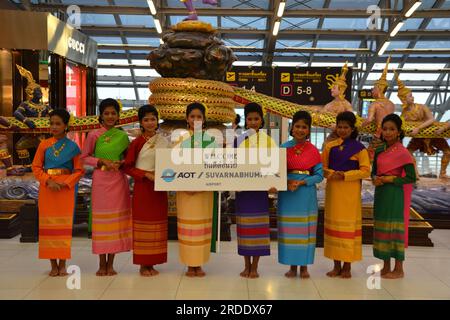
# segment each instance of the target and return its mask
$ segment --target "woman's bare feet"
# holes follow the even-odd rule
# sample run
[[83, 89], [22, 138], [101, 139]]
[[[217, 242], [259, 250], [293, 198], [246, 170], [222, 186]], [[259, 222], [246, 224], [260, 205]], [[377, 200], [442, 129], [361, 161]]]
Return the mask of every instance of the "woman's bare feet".
[[106, 276], [107, 274], [107, 263], [106, 254], [103, 254], [99, 255], [99, 268], [97, 272], [96, 273], [97, 276]]
[[334, 266], [333, 270], [329, 271], [326, 275], [329, 277], [335, 277], [340, 276], [342, 270], [341, 266], [341, 262], [336, 260], [334, 260]]
[[151, 276], [151, 273], [149, 269], [148, 268], [148, 267], [141, 265], [139, 271], [141, 276], [147, 277]]
[[384, 260], [384, 265], [382, 270], [380, 271], [380, 275], [383, 276], [391, 272], [390, 268], [391, 268], [390, 264], [390, 260], [386, 260], [385, 262]]
[[202, 269], [201, 267], [196, 267], [195, 270], [195, 275], [198, 277], [204, 277], [206, 274]]
[[113, 266], [108, 266], [107, 269], [107, 275], [109, 276], [113, 276], [117, 275], [117, 273], [114, 269]]
[[350, 270], [344, 270], [344, 268], [341, 272], [340, 277], [343, 278], [348, 279], [352, 277], [351, 272]]
[[346, 262], [345, 262], [341, 271], [341, 275], [340, 273], [341, 278], [343, 278], [348, 279], [352, 277], [351, 272], [351, 264]]
[[64, 260], [60, 260], [59, 263], [58, 268], [59, 272], [59, 276], [67, 276], [68, 274], [66, 268], [66, 261]]
[[196, 269], [197, 268], [193, 267], [188, 266], [188, 271], [184, 274], [188, 277], [195, 277], [196, 275]]
[[297, 266], [291, 266], [289, 271], [285, 273], [285, 276], [288, 278], [295, 278], [297, 275]]
[[155, 276], [159, 274], [159, 270], [158, 272], [156, 269], [155, 270], [153, 266], [148, 266], [148, 270], [150, 271], [151, 276]]
[[253, 268], [251, 268], [248, 278], [254, 279], [259, 277], [259, 275], [256, 269], [255, 271]]
[[108, 276], [112, 276], [117, 275], [117, 272], [115, 271], [113, 266], [114, 262], [115, 254], [108, 254], [107, 266], [106, 271], [107, 269], [107, 274]]
[[257, 271], [258, 270], [259, 256], [253, 256], [253, 258], [250, 265], [250, 270], [248, 278], [252, 278], [252, 279], [260, 277]]
[[96, 273], [97, 276], [106, 276], [107, 274], [107, 270], [106, 265], [102, 266], [101, 264], [97, 272]]
[[50, 272], [49, 271], [49, 276], [51, 277], [55, 277], [59, 275], [59, 271], [58, 268], [52, 268]]
[[62, 267], [61, 265], [59, 268], [59, 276], [67, 276], [68, 274], [65, 266]]
[[332, 268], [334, 269], [326, 273], [327, 276], [330, 277], [337, 277], [341, 275], [341, 269], [339, 268]]
[[241, 277], [248, 278], [250, 273], [250, 266], [245, 266], [245, 268], [240, 274]]
[[305, 279], [311, 278], [310, 277], [310, 275], [307, 269], [307, 266], [301, 266], [300, 269], [300, 278]]
[[393, 271], [381, 276], [384, 279], [399, 279], [404, 277], [404, 272], [402, 271], [395, 271], [395, 270]]
[[52, 259], [50, 260], [51, 264], [51, 271], [49, 272], [49, 276], [51, 277], [55, 277], [59, 275], [59, 270], [58, 266], [57, 261], [56, 259]]

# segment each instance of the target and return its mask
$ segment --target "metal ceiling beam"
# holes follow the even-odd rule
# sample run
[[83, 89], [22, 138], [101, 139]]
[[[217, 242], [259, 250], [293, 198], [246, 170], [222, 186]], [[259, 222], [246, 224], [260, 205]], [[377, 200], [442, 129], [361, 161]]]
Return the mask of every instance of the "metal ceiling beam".
[[[371, 14], [366, 12], [366, 10], [340, 9], [331, 8], [329, 9], [315, 9], [293, 10], [286, 10], [284, 16], [287, 17], [313, 17], [317, 18], [321, 17], [340, 18], [368, 18]], [[233, 8], [197, 8], [196, 10], [199, 16], [237, 16], [260, 17], [271, 17], [273, 13], [269, 10], [253, 9], [241, 9], [237, 10]], [[79, 5], [81, 12], [85, 13], [106, 14], [141, 15], [148, 15], [148, 7], [116, 6], [101, 6]], [[416, 11], [413, 18], [441, 18], [450, 17], [450, 9], [430, 9], [423, 11]], [[51, 12], [57, 10], [61, 10], [65, 11], [68, 5], [62, 4], [32, 4], [29, 8], [33, 11], [47, 11]], [[169, 8], [165, 7], [157, 9], [164, 15], [176, 15], [185, 16], [187, 11], [183, 8]], [[382, 9], [380, 14], [384, 17], [397, 17], [401, 15], [402, 11], [396, 10]]]
[[[421, 23], [418, 29], [419, 32], [423, 32], [428, 26], [431, 21], [431, 18], [425, 18]], [[407, 49], [411, 49], [415, 47], [418, 41], [421, 40], [422, 36], [421, 35], [417, 35], [416, 39], [411, 40], [407, 48]], [[402, 58], [402, 59], [398, 66], [399, 68], [403, 68], [403, 67], [407, 61], [410, 53], [406, 52]], [[441, 7], [445, 2], [445, 0], [436, 0], [433, 5], [432, 7], [433, 9], [437, 9]], [[393, 86], [395, 82], [395, 78], [393, 78], [390, 83], [390, 86]], [[385, 97], [389, 98], [391, 93], [388, 93]]]
[[[441, 86], [445, 78], [446, 74], [447, 73], [442, 72], [441, 73], [435, 83], [436, 83], [437, 86]], [[425, 104], [428, 105], [430, 105], [435, 97], [437, 95], [434, 93], [432, 94], [430, 94]], [[447, 63], [446, 68], [450, 68], [450, 63]]]
[[[313, 42], [311, 46], [312, 48], [316, 48], [317, 47], [317, 43], [319, 39], [320, 35], [318, 32], [314, 37], [314, 38]], [[323, 30], [324, 17], [322, 16], [319, 21], [318, 24], [318, 28], [316, 29]], [[329, 8], [329, 7], [331, 0], [325, 0], [323, 7], [325, 9]], [[314, 54], [312, 52], [309, 57], [308, 67], [309, 66], [311, 66], [313, 59]]]
[[[425, 57], [410, 57], [407, 62], [414, 63], [418, 63], [425, 64], [429, 63], [433, 64], [440, 63], [448, 63], [449, 59], [448, 57], [438, 57], [429, 56]], [[344, 63], [347, 61], [352, 62], [353, 57], [339, 56], [315, 56], [315, 62], [329, 62]], [[303, 56], [299, 55], [291, 56], [282, 56], [275, 54], [274, 57], [274, 62], [284, 62], [303, 63], [307, 63], [307, 59]], [[98, 52], [98, 59], [127, 59], [125, 53], [106, 53]], [[261, 61], [261, 55], [255, 55], [237, 54], [238, 61]], [[146, 53], [130, 53], [130, 57], [134, 60], [146, 59], [149, 55]], [[396, 57], [391, 57], [391, 63], [396, 63], [400, 62], [400, 58]], [[376, 62], [380, 63], [384, 63], [386, 59], [377, 59]]]
[[[288, 30], [280, 30], [278, 35], [280, 39], [284, 36], [289, 35], [307, 35], [314, 36], [318, 35], [353, 36], [387, 36], [388, 32], [377, 30], [368, 30], [362, 29], [358, 30], [338, 29], [290, 29]], [[110, 32], [114, 33], [125, 32], [132, 33], [133, 35], [150, 36], [159, 37], [159, 36], [155, 28], [151, 28], [140, 26], [115, 26], [83, 25], [80, 31], [93, 35], [94, 33], [101, 34]], [[395, 38], [395, 40], [404, 40], [405, 38], [418, 36], [436, 39], [443, 39], [447, 40], [449, 37], [450, 30], [410, 30], [406, 31], [400, 31]], [[221, 28], [217, 31], [227, 36], [246, 34], [267, 36], [268, 34], [272, 35], [272, 23], [270, 30], [256, 29], [246, 29], [244, 28], [234, 29]]]
[[[117, 26], [119, 29], [122, 25], [122, 22], [119, 14], [114, 14], [114, 18]], [[120, 31], [120, 37], [122, 41], [123, 44], [127, 45], [128, 43], [127, 37], [126, 37], [122, 31]], [[130, 70], [132, 81], [135, 85], [136, 84], [135, 73], [134, 69], [130, 69]], [[130, 52], [128, 49], [124, 49], [127, 56], [128, 63], [131, 64], [132, 60], [130, 56]], [[139, 93], [137, 88], [134, 88], [135, 96], [138, 101], [139, 99]], [[109, 5], [111, 6], [115, 6], [115, 0], [107, 0]]]
[[[270, 10], [273, 14], [267, 20], [267, 30], [268, 28], [267, 36], [265, 39], [265, 43], [264, 48], [265, 48], [262, 59], [263, 66], [271, 66], [273, 59], [273, 53], [275, 48], [278, 35], [274, 36], [272, 33], [273, 28], [275, 23], [278, 19], [276, 14], [281, 0], [274, 0], [276, 1], [271, 1]], [[281, 25], [280, 27], [279, 33], [281, 30]], [[281, 19], [280, 22], [281, 24]]]
[[[352, 102], [354, 110], [357, 108], [357, 92], [362, 89], [366, 82], [370, 72], [378, 59], [377, 52], [375, 52], [368, 56], [364, 57], [365, 72], [360, 72], [357, 77], [359, 82], [357, 84], [355, 88], [357, 89], [354, 92]], [[386, 0], [381, 0], [377, 3], [379, 8], [383, 8], [390, 7], [390, 2]], [[378, 50], [378, 44], [382, 39], [387, 37], [387, 35], [382, 36], [376, 36], [376, 46], [372, 49]], [[383, 19], [382, 22], [381, 29], [383, 29], [387, 19], [382, 14]], [[389, 24], [387, 28], [389, 30]]]

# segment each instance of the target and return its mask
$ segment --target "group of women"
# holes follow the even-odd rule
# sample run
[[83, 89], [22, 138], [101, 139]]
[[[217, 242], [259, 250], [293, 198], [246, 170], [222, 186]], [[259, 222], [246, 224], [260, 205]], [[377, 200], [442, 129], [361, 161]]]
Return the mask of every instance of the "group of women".
[[[101, 128], [90, 132], [82, 150], [66, 136], [70, 115], [64, 110], [54, 110], [50, 115], [51, 137], [40, 144], [33, 162], [33, 172], [40, 183], [39, 204], [39, 258], [51, 260], [51, 276], [66, 275], [65, 261], [71, 257], [71, 242], [76, 183], [83, 175], [83, 166], [94, 166], [91, 201], [92, 217], [92, 251], [99, 256], [98, 276], [115, 275], [114, 256], [118, 253], [133, 250], [133, 263], [140, 266], [141, 276], [152, 276], [158, 273], [153, 266], [167, 262], [168, 209], [166, 192], [155, 191], [155, 155], [158, 148], [169, 148], [171, 143], [158, 132], [159, 115], [154, 106], [146, 105], [139, 108], [138, 115], [142, 134], [130, 143], [126, 133], [116, 127], [120, 113], [119, 105], [115, 99], [104, 99], [99, 106]], [[334, 268], [326, 274], [331, 277], [351, 278], [351, 263], [362, 259], [361, 180], [371, 176], [375, 187], [373, 248], [374, 256], [384, 261], [383, 278], [403, 278], [403, 263], [407, 237], [409, 201], [415, 174], [412, 157], [402, 144], [402, 119], [393, 113], [385, 117], [382, 124], [383, 146], [377, 149], [372, 167], [366, 149], [357, 139], [356, 118], [352, 112], [346, 111], [339, 114], [336, 121], [336, 132], [339, 138], [326, 144], [322, 153], [309, 141], [312, 119], [308, 112], [300, 111], [293, 115], [290, 140], [281, 145], [287, 152], [287, 190], [278, 192], [278, 259], [281, 264], [291, 266], [284, 276], [309, 278], [308, 266], [314, 263], [318, 214], [317, 185], [326, 177], [324, 256], [334, 261]], [[214, 193], [210, 191], [176, 193], [179, 253], [180, 261], [188, 267], [186, 275], [190, 277], [203, 277], [205, 273], [202, 267], [209, 260], [215, 225], [213, 211], [217, 205]], [[258, 278], [259, 257], [270, 255], [269, 192], [277, 192], [274, 188], [267, 191], [243, 191], [236, 194], [236, 213], [238, 254], [244, 256], [244, 269], [240, 275], [247, 278]], [[264, 115], [261, 105], [250, 103], [244, 107], [246, 132], [234, 140], [236, 148], [273, 147], [275, 142], [260, 129], [264, 127]], [[206, 134], [206, 108], [200, 103], [192, 103], [186, 107], [186, 122], [191, 135], [176, 144], [183, 148], [217, 148], [213, 138]], [[131, 198], [128, 175], [134, 179], [134, 190]], [[194, 130], [198, 122], [203, 123], [202, 130]], [[395, 258], [395, 266], [391, 269], [391, 258]]]

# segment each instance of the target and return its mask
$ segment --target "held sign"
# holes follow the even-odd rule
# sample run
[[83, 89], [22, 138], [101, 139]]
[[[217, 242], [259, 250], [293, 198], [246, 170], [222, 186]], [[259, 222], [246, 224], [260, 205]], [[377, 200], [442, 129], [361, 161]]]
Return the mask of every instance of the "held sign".
[[287, 191], [286, 154], [286, 149], [282, 148], [231, 148], [203, 149], [176, 148], [172, 149], [159, 149], [156, 153], [155, 176], [155, 191], [266, 191], [273, 187], [280, 191]]

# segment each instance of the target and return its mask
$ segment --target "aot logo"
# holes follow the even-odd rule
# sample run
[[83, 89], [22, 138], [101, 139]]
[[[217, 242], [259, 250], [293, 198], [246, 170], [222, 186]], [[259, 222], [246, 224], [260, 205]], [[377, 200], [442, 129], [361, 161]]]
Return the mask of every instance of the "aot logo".
[[69, 36], [68, 42], [68, 46], [69, 48], [74, 50], [82, 54], [86, 53], [85, 52], [85, 45], [82, 43], [70, 37]]
[[175, 175], [176, 175], [175, 171], [171, 169], [165, 169], [162, 174], [161, 178], [166, 182], [171, 182], [175, 179]]

